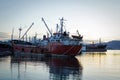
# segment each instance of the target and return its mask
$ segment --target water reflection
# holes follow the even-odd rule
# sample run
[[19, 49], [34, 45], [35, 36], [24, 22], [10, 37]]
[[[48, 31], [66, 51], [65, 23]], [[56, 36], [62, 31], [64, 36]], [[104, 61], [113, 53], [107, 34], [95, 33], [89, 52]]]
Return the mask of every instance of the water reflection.
[[[0, 60], [0, 80], [82, 80], [80, 79], [85, 80], [120, 80], [120, 51], [116, 51], [111, 50], [113, 51], [108, 51], [105, 53], [86, 53], [82, 55], [78, 56], [75, 57], [77, 58], [59, 58], [53, 57], [35, 56], [28, 56], [22, 55], [11, 57], [1, 57]], [[83, 65], [83, 70], [82, 68]], [[80, 65], [82, 64], [82, 66]], [[80, 63], [81, 61], [81, 64]]]
[[[34, 80], [32, 79], [36, 80], [40, 80], [41, 79], [40, 75], [41, 71], [45, 71], [46, 70], [42, 70], [41, 66], [47, 69], [48, 67], [46, 65], [47, 61], [48, 63], [49, 58], [41, 56], [34, 55], [32, 56], [25, 55], [21, 54], [23, 55], [19, 55], [15, 56], [17, 55], [11, 57], [11, 75], [12, 79], [19, 80]], [[39, 70], [35, 70], [35, 68], [37, 69]], [[43, 73], [45, 76], [44, 72]], [[43, 79], [46, 80], [48, 79]]]
[[[81, 80], [82, 78], [82, 69], [83, 69], [81, 64], [80, 63], [75, 57], [73, 58], [69, 58], [63, 57], [65, 58], [53, 57], [37, 56], [15, 56], [11, 57], [11, 74], [14, 74], [14, 70], [12, 69], [16, 69], [12, 67], [17, 67], [17, 73], [15, 74], [19, 74], [17, 76], [18, 80], [20, 80], [27, 79], [23, 77], [28, 76], [30, 75], [28, 73], [24, 73], [27, 75], [22, 76], [23, 72], [28, 72], [27, 69], [30, 68], [26, 66], [42, 66], [46, 69], [47, 73], [45, 73], [43, 72], [44, 75], [49, 74], [48, 79], [51, 80]], [[24, 66], [24, 70], [22, 73], [20, 67], [22, 66], [20, 65]], [[40, 78], [36, 78], [40, 80], [42, 78], [38, 77]], [[45, 78], [44, 78], [44, 80], [48, 80]], [[39, 71], [38, 74], [35, 75], [39, 75]], [[30, 78], [33, 79], [33, 77]], [[34, 80], [36, 80], [35, 77]], [[44, 69], [43, 71], [45, 71]], [[48, 76], [44, 76], [46, 77]]]
[[[84, 68], [83, 72], [82, 76], [83, 74], [82, 79], [85, 80], [120, 80], [120, 75], [119, 77], [120, 71], [120, 51], [115, 52], [114, 50], [113, 52], [111, 51], [107, 52], [103, 52], [105, 53], [99, 52], [98, 53], [90, 52], [92, 53], [88, 52], [90, 53], [85, 53], [85, 55], [81, 56], [77, 56], [77, 59], [80, 60]], [[116, 54], [117, 52], [117, 56]]]
[[106, 54], [105, 52], [101, 52], [93, 53], [95, 52], [91, 53], [86, 53], [87, 55], [91, 55], [91, 56], [93, 59], [96, 58], [100, 60], [101, 60], [102, 57], [107, 55]]
[[50, 79], [53, 80], [69, 80], [71, 78], [73, 80], [81, 80], [82, 70], [82, 66], [81, 65], [76, 58], [63, 58], [65, 59], [61, 58], [51, 58], [53, 59], [49, 60], [48, 64], [50, 69], [49, 71], [50, 75]]
[[100, 65], [107, 60], [105, 60], [107, 56], [107, 53], [105, 52], [89, 52], [85, 53], [85, 56], [83, 57], [85, 60], [85, 62], [83, 62], [84, 60], [81, 61], [84, 63], [86, 63], [86, 61], [89, 63], [93, 64], [97, 65], [96, 64], [100, 66]]

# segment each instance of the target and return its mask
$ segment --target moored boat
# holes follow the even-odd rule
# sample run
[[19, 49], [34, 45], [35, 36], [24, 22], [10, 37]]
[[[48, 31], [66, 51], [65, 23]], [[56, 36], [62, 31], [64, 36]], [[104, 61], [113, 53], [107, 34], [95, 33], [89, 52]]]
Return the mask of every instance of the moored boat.
[[103, 52], [107, 51], [106, 46], [108, 45], [105, 44], [100, 43], [96, 44], [90, 44], [86, 45], [86, 51], [89, 52]]
[[29, 42], [18, 40], [13, 40], [11, 41], [13, 46], [14, 52], [18, 52], [16, 53], [20, 52], [29, 53], [37, 53], [35, 54], [40, 53], [41, 53], [42, 55], [43, 51], [47, 51], [47, 49], [43, 47], [39, 46], [36, 45]]
[[[64, 19], [62, 19], [64, 18], [60, 19], [60, 26], [57, 25], [57, 30], [55, 33], [52, 33], [46, 23], [44, 19], [42, 17], [42, 21], [43, 21], [51, 36], [50, 37], [46, 37], [46, 35], [44, 35], [42, 40], [39, 42], [40, 43], [36, 45], [32, 44], [28, 43], [30, 44], [26, 44], [23, 42], [25, 44], [16, 44], [13, 40], [13, 45], [15, 53], [16, 52], [21, 51], [27, 53], [39, 53], [51, 55], [70, 56], [75, 56], [80, 53], [82, 46], [82, 40], [83, 36], [79, 35], [78, 36], [76, 35], [77, 37], [72, 36], [72, 37], [69, 36], [69, 32], [68, 32], [62, 28], [64, 27], [63, 23]], [[58, 29], [58, 27], [59, 27], [61, 28]]]
[[42, 20], [45, 24], [48, 30], [51, 35], [49, 38], [44, 37], [44, 40], [46, 40], [47, 44], [46, 46], [48, 50], [50, 53], [51, 54], [52, 53], [54, 55], [65, 55], [74, 56], [80, 53], [82, 46], [82, 42], [81, 44], [83, 36], [82, 36], [79, 34], [75, 36], [79, 36], [79, 38], [74, 38], [69, 36], [69, 32], [68, 32], [62, 28], [65, 26], [63, 25], [64, 21], [63, 23], [64, 19], [62, 19], [64, 18], [60, 19], [60, 27], [59, 25], [55, 26], [57, 27], [56, 32], [52, 34], [48, 27], [43, 18], [42, 19]]
[[4, 56], [11, 55], [12, 54], [11, 49], [12, 51], [12, 47], [8, 44], [4, 42], [1, 42], [0, 40], [0, 56]]

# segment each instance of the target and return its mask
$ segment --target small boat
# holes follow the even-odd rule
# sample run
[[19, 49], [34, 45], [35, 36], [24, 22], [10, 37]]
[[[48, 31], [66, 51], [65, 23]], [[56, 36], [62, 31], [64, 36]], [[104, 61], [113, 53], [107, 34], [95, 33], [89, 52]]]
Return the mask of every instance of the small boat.
[[[28, 42], [21, 41], [17, 40], [18, 44], [17, 42], [16, 44], [14, 40], [13, 43], [14, 51], [17, 52], [33, 53], [45, 54], [50, 55], [59, 56], [57, 55], [62, 56], [75, 56], [81, 52], [82, 44], [82, 40], [83, 36], [78, 35], [78, 37], [73, 36], [71, 37], [69, 36], [69, 32], [68, 32], [62, 28], [64, 27], [63, 23], [64, 19], [62, 19], [64, 18], [60, 19], [60, 27], [58, 30], [59, 25], [57, 25], [57, 28], [55, 33], [52, 33], [46, 23], [44, 19], [42, 17], [42, 20], [44, 23], [50, 34], [50, 37], [46, 37], [46, 35], [43, 35], [43, 39], [39, 42], [40, 43], [36, 45], [28, 43]], [[22, 42], [22, 44], [20, 43]]]

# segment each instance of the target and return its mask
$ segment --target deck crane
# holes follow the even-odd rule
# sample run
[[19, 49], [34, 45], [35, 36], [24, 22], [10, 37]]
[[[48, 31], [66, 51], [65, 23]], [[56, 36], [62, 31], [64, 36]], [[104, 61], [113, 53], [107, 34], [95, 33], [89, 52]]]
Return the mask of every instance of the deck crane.
[[42, 20], [44, 23], [50, 34], [52, 37], [52, 33], [46, 23], [43, 17]]
[[22, 39], [24, 39], [24, 37], [30, 29], [34, 24], [33, 22], [31, 25], [24, 34], [21, 38]]

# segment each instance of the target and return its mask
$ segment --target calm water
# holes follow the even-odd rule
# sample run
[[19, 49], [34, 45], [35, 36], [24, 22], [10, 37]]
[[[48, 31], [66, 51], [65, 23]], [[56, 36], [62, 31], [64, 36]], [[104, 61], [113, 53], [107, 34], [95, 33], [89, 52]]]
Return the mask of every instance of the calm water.
[[0, 60], [0, 80], [120, 80], [120, 51], [116, 51], [118, 50], [114, 51], [109, 51], [105, 53], [84, 53], [81, 55], [77, 56], [74, 58], [61, 58], [55, 57], [51, 58], [39, 56], [31, 57], [23, 57], [25, 56], [19, 57], [15, 57], [17, 56], [12, 57], [8, 56], [9, 57], [1, 57]]

